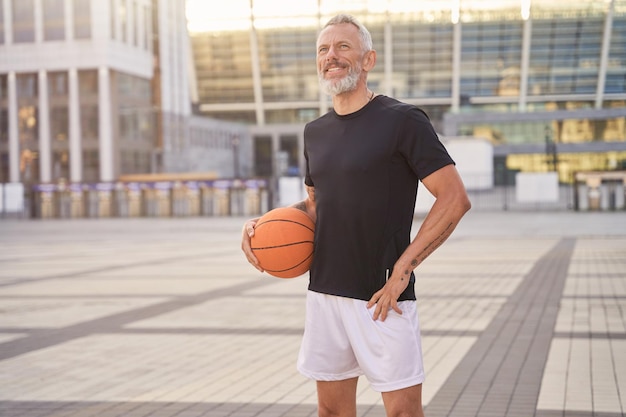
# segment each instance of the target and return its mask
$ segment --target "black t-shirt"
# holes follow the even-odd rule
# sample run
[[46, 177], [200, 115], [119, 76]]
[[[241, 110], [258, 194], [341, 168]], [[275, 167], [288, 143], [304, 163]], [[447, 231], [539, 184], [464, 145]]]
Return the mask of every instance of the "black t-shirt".
[[[418, 181], [444, 166], [454, 163], [437, 136], [426, 114], [416, 107], [385, 96], [378, 96], [355, 113], [341, 116], [332, 111], [305, 126], [304, 143], [306, 163], [306, 184], [315, 188], [317, 218], [315, 234], [314, 257], [310, 272], [309, 290], [357, 299], [367, 300], [383, 286], [396, 261], [410, 243], [410, 233], [414, 212]], [[398, 300], [414, 300], [414, 274], [411, 282]]]

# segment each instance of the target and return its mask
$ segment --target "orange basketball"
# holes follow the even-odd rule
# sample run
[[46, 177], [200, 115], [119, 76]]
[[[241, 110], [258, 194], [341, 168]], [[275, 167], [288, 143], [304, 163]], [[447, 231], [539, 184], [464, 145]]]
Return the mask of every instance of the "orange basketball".
[[298, 209], [290, 207], [283, 207], [271, 210], [261, 217], [255, 227], [255, 232], [251, 240], [251, 247], [262, 268], [271, 275], [281, 278], [293, 278], [301, 275], [309, 270], [313, 256], [315, 224], [306, 213]]

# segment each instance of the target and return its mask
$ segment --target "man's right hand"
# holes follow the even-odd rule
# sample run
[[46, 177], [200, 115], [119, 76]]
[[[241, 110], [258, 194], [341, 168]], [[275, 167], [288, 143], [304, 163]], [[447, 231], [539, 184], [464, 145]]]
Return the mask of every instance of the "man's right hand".
[[258, 261], [251, 248], [251, 239], [254, 234], [254, 229], [259, 218], [255, 218], [247, 221], [243, 226], [242, 235], [242, 243], [241, 247], [249, 263], [262, 273], [264, 270], [260, 265]]

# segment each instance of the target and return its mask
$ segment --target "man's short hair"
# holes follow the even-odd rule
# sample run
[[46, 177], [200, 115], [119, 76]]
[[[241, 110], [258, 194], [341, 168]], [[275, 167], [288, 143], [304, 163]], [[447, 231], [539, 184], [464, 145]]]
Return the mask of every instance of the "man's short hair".
[[367, 28], [357, 20], [354, 16], [346, 14], [339, 14], [329, 20], [321, 30], [333, 25], [349, 23], [357, 27], [363, 48], [363, 52], [367, 52], [373, 50], [373, 43], [371, 35]]

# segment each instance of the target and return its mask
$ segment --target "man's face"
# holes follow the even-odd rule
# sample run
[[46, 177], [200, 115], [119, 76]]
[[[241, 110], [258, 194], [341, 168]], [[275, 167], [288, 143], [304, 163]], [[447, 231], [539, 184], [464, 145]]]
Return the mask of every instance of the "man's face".
[[357, 86], [363, 70], [362, 62], [364, 55], [358, 30], [354, 25], [347, 23], [329, 26], [320, 33], [317, 44], [317, 67], [320, 86], [328, 95], [335, 95], [354, 90]]

